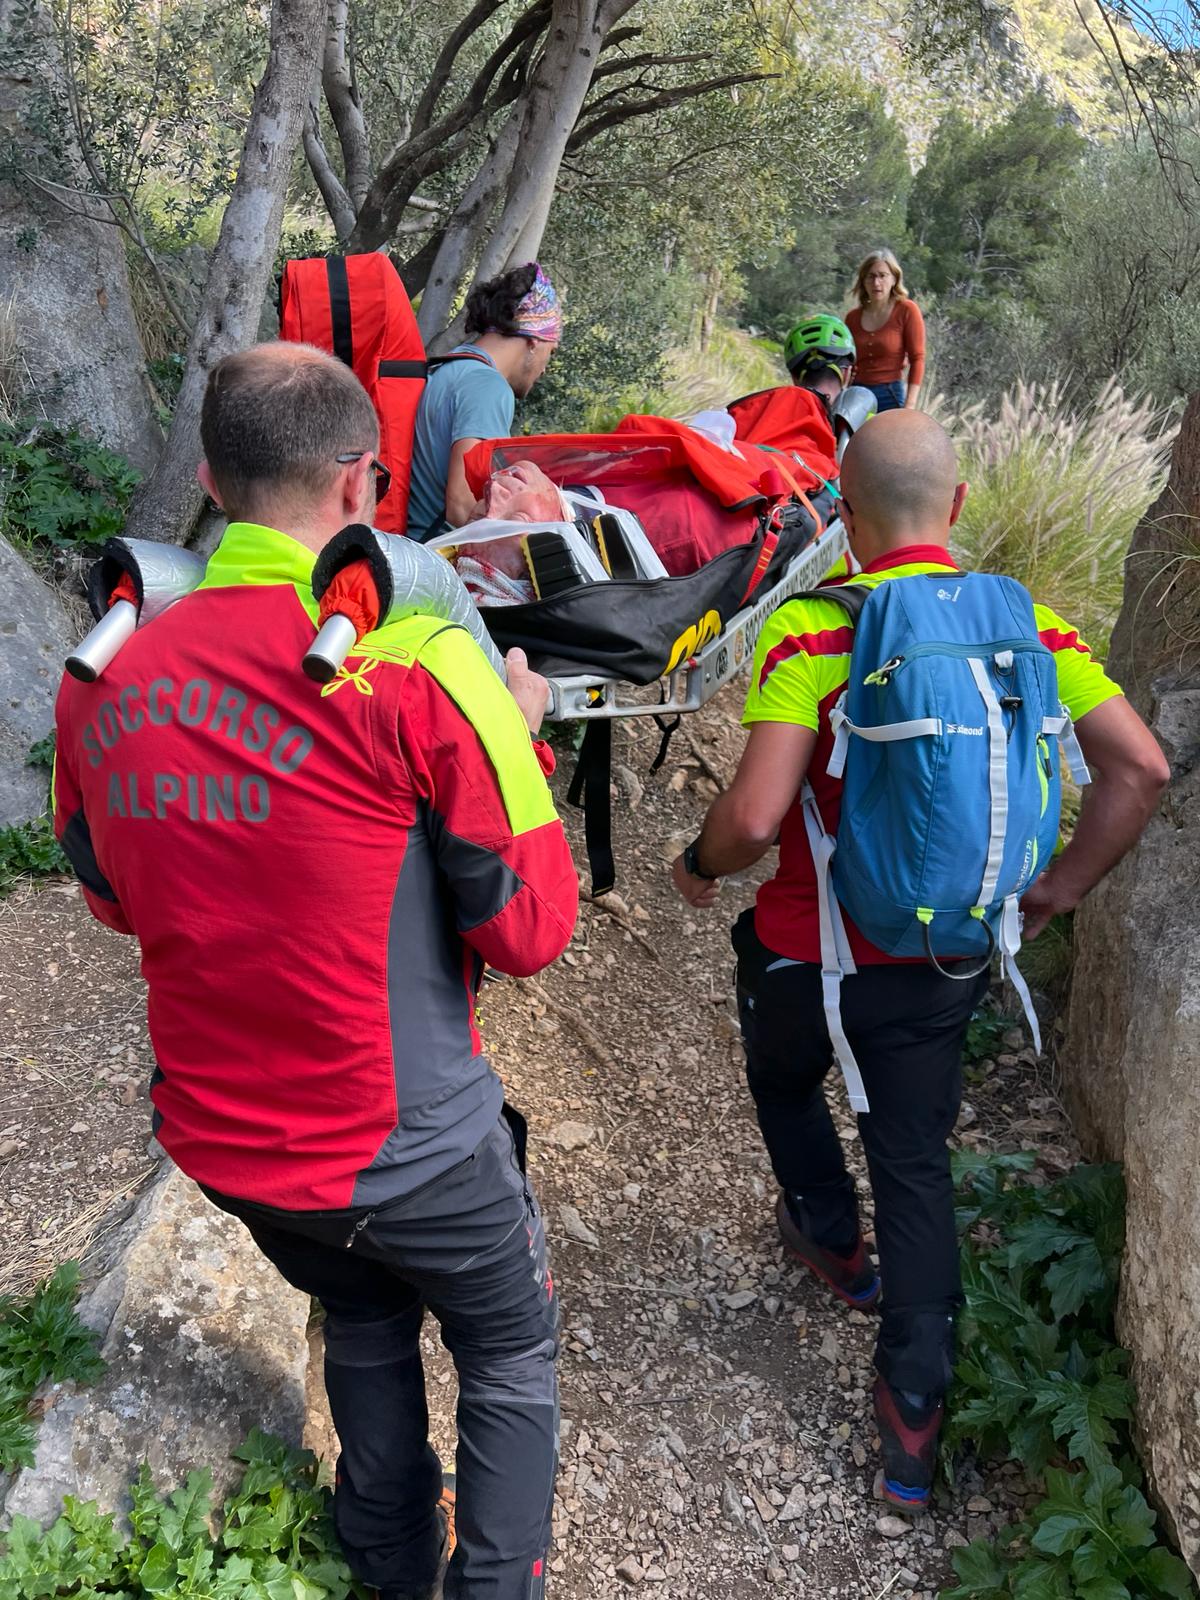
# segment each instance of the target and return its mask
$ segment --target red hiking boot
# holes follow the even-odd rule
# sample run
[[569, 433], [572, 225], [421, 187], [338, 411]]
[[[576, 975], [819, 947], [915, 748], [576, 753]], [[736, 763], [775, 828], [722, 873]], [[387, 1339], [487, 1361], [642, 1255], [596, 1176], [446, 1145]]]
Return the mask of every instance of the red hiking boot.
[[861, 1233], [850, 1256], [842, 1256], [823, 1249], [804, 1233], [796, 1222], [788, 1205], [785, 1193], [781, 1192], [777, 1201], [776, 1218], [781, 1239], [788, 1254], [805, 1266], [817, 1276], [846, 1304], [858, 1310], [869, 1310], [876, 1304], [880, 1294], [880, 1279], [868, 1256]]
[[881, 1441], [883, 1471], [878, 1491], [881, 1498], [900, 1511], [916, 1516], [927, 1509], [934, 1479], [938, 1439], [945, 1407], [940, 1400], [930, 1406], [915, 1406], [881, 1377], [877, 1377], [873, 1389], [874, 1410]]

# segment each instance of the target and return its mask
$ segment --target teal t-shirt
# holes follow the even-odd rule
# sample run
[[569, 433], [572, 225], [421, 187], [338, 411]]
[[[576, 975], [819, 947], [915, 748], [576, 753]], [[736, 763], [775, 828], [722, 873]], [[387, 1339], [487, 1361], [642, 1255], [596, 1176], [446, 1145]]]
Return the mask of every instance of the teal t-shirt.
[[451, 449], [456, 442], [465, 438], [490, 439], [509, 437], [514, 413], [514, 393], [487, 353], [466, 343], [455, 350], [472, 352], [478, 359], [451, 361], [435, 368], [428, 379], [417, 412], [414, 435], [407, 531], [410, 537], [424, 539], [439, 527], [445, 516], [445, 493]]

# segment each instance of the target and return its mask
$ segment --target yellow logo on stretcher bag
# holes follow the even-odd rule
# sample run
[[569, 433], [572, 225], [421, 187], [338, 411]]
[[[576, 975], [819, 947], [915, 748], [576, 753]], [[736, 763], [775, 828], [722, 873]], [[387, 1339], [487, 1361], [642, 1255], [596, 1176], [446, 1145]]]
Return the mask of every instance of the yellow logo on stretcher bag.
[[674, 643], [664, 670], [664, 675], [668, 674], [707, 644], [719, 636], [722, 629], [721, 619], [717, 611], [709, 610], [706, 614], [682, 633]]

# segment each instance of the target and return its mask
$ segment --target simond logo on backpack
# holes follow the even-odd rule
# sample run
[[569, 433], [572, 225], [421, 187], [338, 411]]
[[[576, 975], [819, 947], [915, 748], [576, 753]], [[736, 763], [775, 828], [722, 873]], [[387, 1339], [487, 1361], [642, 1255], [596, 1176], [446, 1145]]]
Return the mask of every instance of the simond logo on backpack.
[[[1059, 699], [1053, 654], [1040, 642], [1031, 597], [1015, 579], [964, 573], [952, 591], [932, 574], [890, 579], [872, 589], [849, 584], [816, 591], [846, 608], [855, 626], [848, 686], [830, 715], [834, 741], [827, 771], [845, 782], [836, 841], [826, 833], [810, 784], [803, 785], [802, 806], [819, 887], [824, 1005], [830, 1036], [856, 1112], [869, 1110], [860, 1074], [840, 1019], [840, 982], [855, 971], [842, 913], [878, 948], [896, 958], [923, 956], [949, 979], [971, 980], [985, 972], [996, 950], [1021, 999], [1039, 1052], [1040, 1035], [1031, 999], [1015, 960], [1022, 939], [1018, 898], [1052, 857], [1059, 831], [1061, 784], [1056, 748], [1061, 747], [1078, 782], [1088, 782], [1087, 768]], [[865, 664], [888, 663], [864, 677]]]

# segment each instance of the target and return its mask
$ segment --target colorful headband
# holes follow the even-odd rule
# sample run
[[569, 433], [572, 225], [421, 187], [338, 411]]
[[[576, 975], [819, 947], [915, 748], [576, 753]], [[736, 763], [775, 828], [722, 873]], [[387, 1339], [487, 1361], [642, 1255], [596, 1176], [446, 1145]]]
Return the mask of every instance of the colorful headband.
[[517, 305], [514, 318], [518, 333], [523, 336], [538, 339], [555, 345], [561, 340], [563, 321], [557, 292], [538, 264], [535, 279], [530, 289]]

